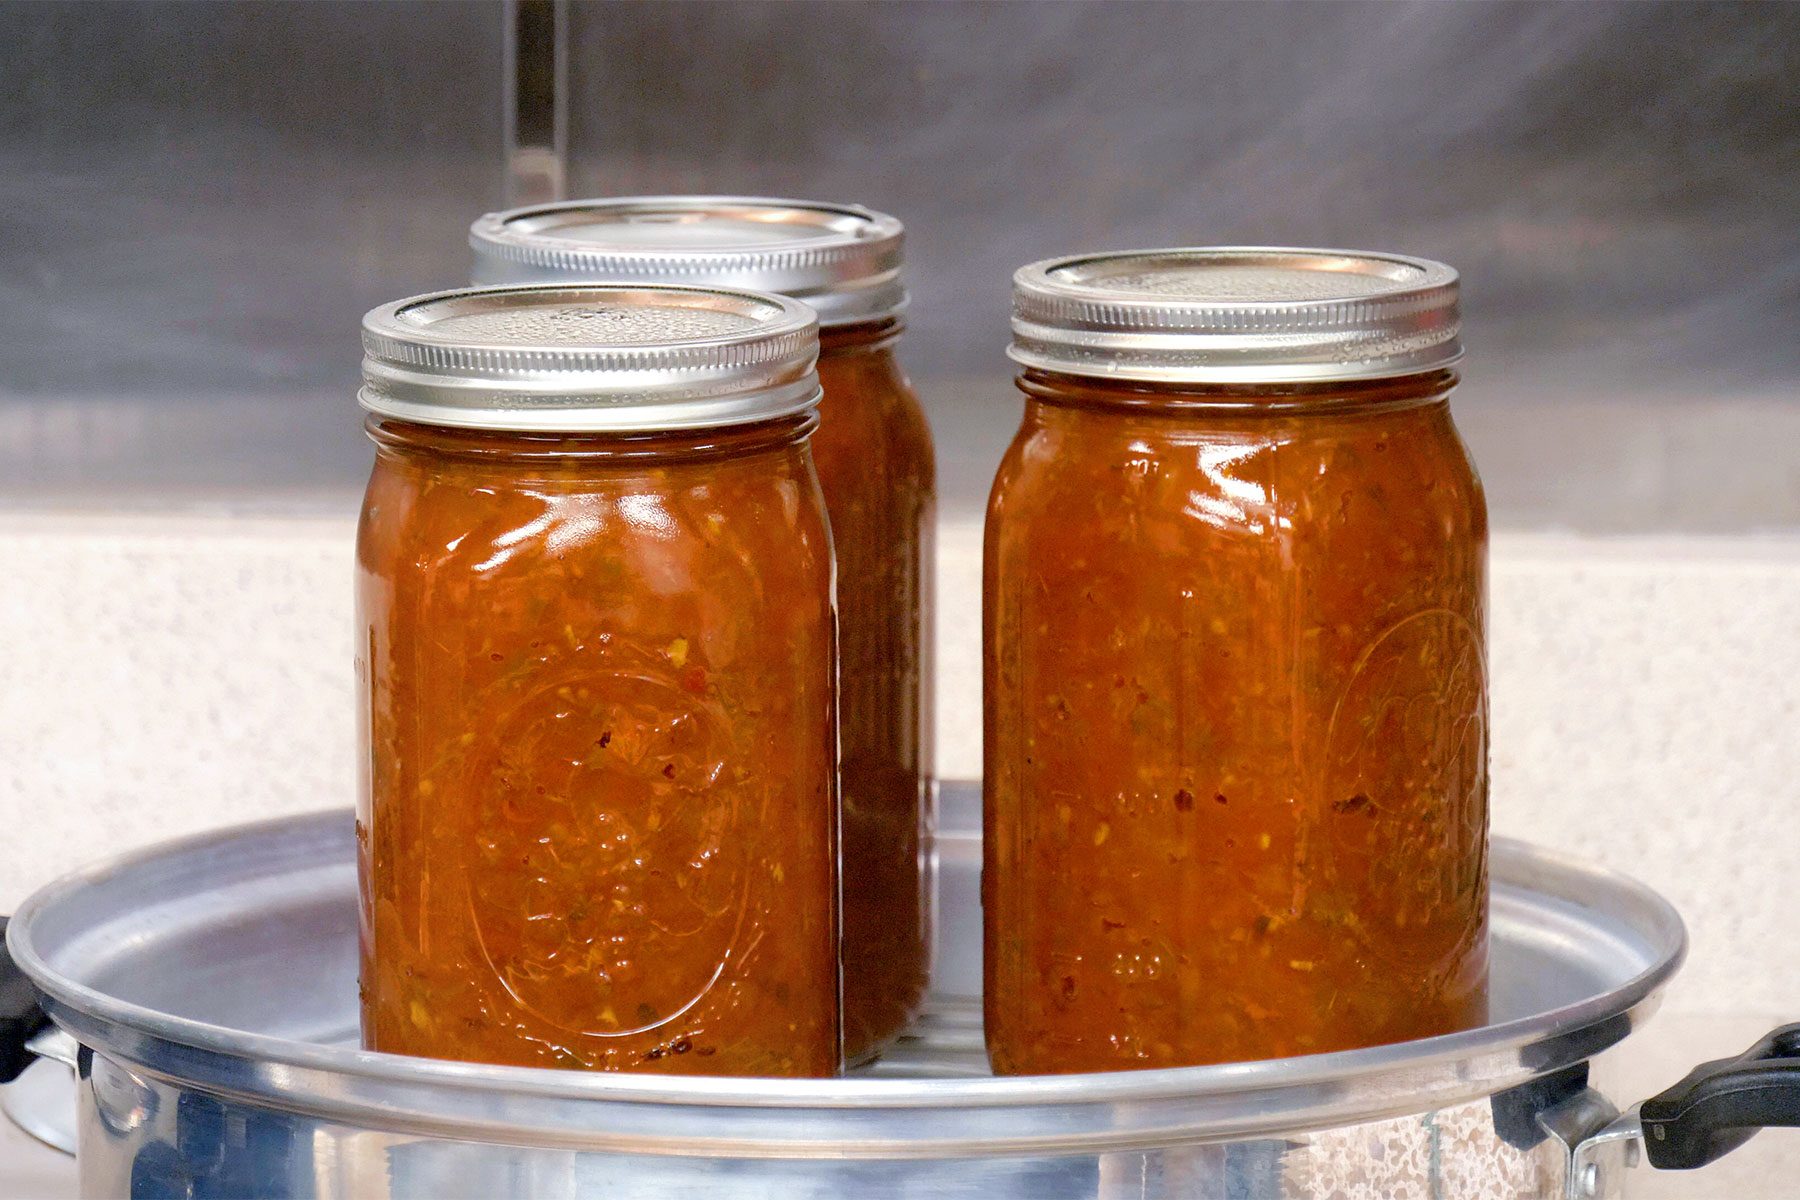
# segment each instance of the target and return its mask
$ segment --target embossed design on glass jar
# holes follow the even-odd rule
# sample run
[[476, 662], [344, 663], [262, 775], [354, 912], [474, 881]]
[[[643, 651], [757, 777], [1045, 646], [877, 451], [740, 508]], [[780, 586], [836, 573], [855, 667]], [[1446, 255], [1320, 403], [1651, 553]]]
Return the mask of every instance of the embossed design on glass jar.
[[1358, 658], [1332, 714], [1321, 787], [1335, 817], [1315, 854], [1327, 889], [1334, 884], [1389, 899], [1371, 918], [1380, 926], [1353, 925], [1350, 931], [1372, 955], [1430, 973], [1455, 971], [1481, 930], [1467, 920], [1469, 897], [1486, 887], [1487, 725], [1484, 654], [1480, 635], [1463, 616], [1443, 608], [1414, 614], [1388, 627]]
[[[481, 859], [493, 868], [467, 877], [470, 920], [492, 976], [519, 1006], [560, 1029], [583, 1036], [608, 1037], [644, 1033], [692, 1009], [716, 983], [744, 931], [749, 871], [729, 833], [760, 814], [744, 812], [747, 790], [727, 778], [731, 736], [715, 702], [696, 694], [694, 670], [670, 672], [665, 668], [602, 669], [573, 663], [534, 671], [533, 689], [473, 739], [457, 771], [464, 778], [486, 778], [490, 807], [479, 829]], [[591, 991], [567, 986], [577, 975], [591, 982]], [[585, 895], [585, 902], [568, 907], [570, 895]]]

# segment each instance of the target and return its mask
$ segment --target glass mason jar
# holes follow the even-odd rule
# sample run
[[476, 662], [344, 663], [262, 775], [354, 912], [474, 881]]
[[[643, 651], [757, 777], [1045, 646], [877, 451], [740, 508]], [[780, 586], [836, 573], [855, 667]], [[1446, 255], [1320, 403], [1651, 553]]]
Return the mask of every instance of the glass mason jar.
[[985, 543], [986, 1036], [997, 1073], [1049, 1073], [1190, 1065], [1332, 1051], [1448, 1033], [1485, 1020], [1487, 967], [1486, 521], [1482, 490], [1449, 413], [1458, 331], [1455, 273], [1440, 263], [1342, 252], [1220, 249], [1088, 256], [1028, 266], [1016, 275], [1013, 357], [1022, 366], [1025, 418], [993, 485]]
[[845, 1040], [849, 1061], [868, 1060], [902, 1031], [922, 1001], [929, 969], [932, 805], [930, 636], [935, 490], [933, 447], [924, 414], [894, 354], [906, 298], [900, 276], [903, 230], [897, 219], [859, 207], [743, 197], [637, 197], [569, 202], [484, 216], [471, 229], [476, 283], [624, 279], [752, 288], [802, 300], [818, 312], [822, 328], [819, 373], [824, 392], [813, 449], [832, 529], [838, 567]]
[[358, 822], [364, 1042], [375, 1050], [493, 1063], [717, 1075], [830, 1076], [840, 1068], [833, 569], [828, 527], [807, 443], [816, 422], [816, 323], [802, 304], [719, 288], [597, 287], [468, 289], [384, 305], [366, 317], [363, 401], [377, 452], [359, 530], [357, 596], [365, 774]]

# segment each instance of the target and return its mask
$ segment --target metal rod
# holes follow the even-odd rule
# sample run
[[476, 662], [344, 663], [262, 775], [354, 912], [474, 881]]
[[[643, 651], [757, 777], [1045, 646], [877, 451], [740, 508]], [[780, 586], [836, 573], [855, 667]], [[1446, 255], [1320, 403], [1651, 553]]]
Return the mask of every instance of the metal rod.
[[506, 23], [504, 73], [506, 136], [506, 200], [508, 207], [561, 200], [565, 195], [568, 133], [568, 56], [569, 0], [506, 0], [503, 11]]

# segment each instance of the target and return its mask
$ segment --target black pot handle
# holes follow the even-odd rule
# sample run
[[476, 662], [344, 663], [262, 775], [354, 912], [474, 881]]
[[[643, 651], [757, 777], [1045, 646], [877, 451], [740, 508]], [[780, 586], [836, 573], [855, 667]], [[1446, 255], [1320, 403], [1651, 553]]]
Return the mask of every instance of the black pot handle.
[[0, 917], [0, 1084], [11, 1082], [33, 1061], [34, 1055], [26, 1049], [27, 1042], [50, 1022], [40, 1007], [40, 993], [27, 976], [15, 965], [5, 944], [6, 917]]
[[1672, 1087], [1640, 1105], [1644, 1144], [1649, 1162], [1658, 1169], [1691, 1169], [1704, 1166], [1741, 1145], [1764, 1127], [1800, 1127], [1800, 1023], [1777, 1028], [1740, 1056], [1703, 1063]]

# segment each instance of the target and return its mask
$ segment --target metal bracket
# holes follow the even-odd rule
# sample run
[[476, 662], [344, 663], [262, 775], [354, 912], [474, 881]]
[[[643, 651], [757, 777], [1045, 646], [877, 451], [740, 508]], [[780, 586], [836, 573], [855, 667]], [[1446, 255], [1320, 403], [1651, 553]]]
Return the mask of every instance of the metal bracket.
[[1538, 1115], [1539, 1125], [1567, 1149], [1569, 1156], [1563, 1191], [1564, 1200], [1614, 1200], [1623, 1195], [1625, 1171], [1638, 1163], [1642, 1144], [1642, 1128], [1635, 1108], [1621, 1115], [1615, 1106], [1601, 1094], [1590, 1087]]
[[1635, 1106], [1578, 1144], [1572, 1156], [1567, 1195], [1581, 1200], [1622, 1195], [1624, 1172], [1638, 1165], [1642, 1152], [1642, 1128], [1638, 1112]]
[[79, 1042], [53, 1025], [37, 1034], [24, 1048], [37, 1058], [14, 1082], [0, 1088], [0, 1111], [28, 1134], [70, 1156], [76, 1153]]
[[78, 1069], [78, 1054], [81, 1046], [73, 1037], [54, 1025], [42, 1031], [26, 1044], [26, 1050], [36, 1057], [64, 1064], [72, 1070]]

